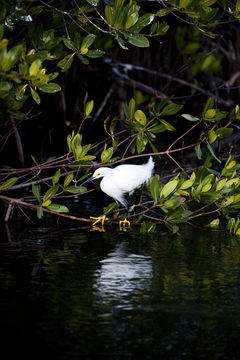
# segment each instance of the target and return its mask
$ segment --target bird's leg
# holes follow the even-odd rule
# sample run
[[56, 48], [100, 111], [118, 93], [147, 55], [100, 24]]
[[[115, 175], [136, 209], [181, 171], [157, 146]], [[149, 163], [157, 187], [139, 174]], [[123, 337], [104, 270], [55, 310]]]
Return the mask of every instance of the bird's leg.
[[[130, 221], [127, 220], [127, 218], [123, 219], [125, 220], [120, 220], [119, 223], [119, 227], [120, 231], [128, 231], [126, 230], [130, 228]], [[125, 204], [127, 211], [127, 213], [128, 215], [131, 210], [131, 198], [129, 194], [126, 194], [125, 197]]]
[[118, 205], [114, 204], [114, 206], [109, 209], [106, 213], [98, 217], [89, 217], [94, 220], [96, 221], [93, 224], [94, 227], [98, 222], [101, 222], [102, 226], [104, 225], [104, 221], [107, 219], [106, 215], [113, 211], [113, 209]]
[[104, 223], [104, 220], [105, 222], [106, 216], [104, 215], [97, 217], [90, 217], [91, 219], [96, 220], [93, 224], [93, 226], [99, 222], [101, 221], [103, 227]]
[[[119, 221], [119, 227], [120, 231], [128, 231], [126, 230], [130, 228], [130, 221], [126, 220], [128, 219], [126, 218], [123, 220]], [[130, 201], [130, 197], [128, 198], [127, 207], [127, 213], [129, 214]]]

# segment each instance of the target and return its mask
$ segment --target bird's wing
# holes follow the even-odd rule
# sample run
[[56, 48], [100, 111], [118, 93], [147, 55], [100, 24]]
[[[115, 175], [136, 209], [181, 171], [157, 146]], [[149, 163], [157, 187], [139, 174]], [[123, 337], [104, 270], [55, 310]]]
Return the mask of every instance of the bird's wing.
[[112, 180], [119, 189], [124, 192], [131, 192], [138, 188], [143, 184], [149, 180], [151, 176], [151, 172], [149, 171], [144, 167], [140, 165], [121, 165], [114, 169], [114, 172], [111, 174]]

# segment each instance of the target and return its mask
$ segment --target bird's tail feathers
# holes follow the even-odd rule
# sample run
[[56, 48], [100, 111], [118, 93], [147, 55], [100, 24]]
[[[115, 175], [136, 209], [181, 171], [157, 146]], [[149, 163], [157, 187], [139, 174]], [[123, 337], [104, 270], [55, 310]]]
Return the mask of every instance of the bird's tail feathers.
[[152, 176], [155, 174], [155, 169], [154, 171], [155, 167], [155, 162], [153, 160], [152, 156], [150, 156], [148, 162], [146, 164], [147, 167], [151, 170]]

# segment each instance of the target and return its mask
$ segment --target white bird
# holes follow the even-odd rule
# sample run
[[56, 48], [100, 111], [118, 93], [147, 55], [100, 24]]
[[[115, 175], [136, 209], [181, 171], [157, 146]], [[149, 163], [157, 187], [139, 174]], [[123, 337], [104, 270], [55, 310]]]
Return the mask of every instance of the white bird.
[[[129, 209], [129, 205], [127, 200], [125, 196], [127, 195], [131, 196], [135, 190], [143, 185], [148, 183], [151, 178], [154, 174], [154, 163], [151, 155], [148, 162], [142, 165], [136, 165], [128, 164], [120, 165], [114, 168], [105, 167], [101, 167], [95, 170], [92, 176], [82, 183], [81, 186], [92, 180], [99, 178], [103, 178], [100, 183], [100, 187], [102, 191], [114, 199], [119, 206], [120, 204]], [[103, 225], [106, 216], [96, 218], [97, 220], [94, 224], [101, 220]], [[124, 222], [130, 223], [125, 219]]]

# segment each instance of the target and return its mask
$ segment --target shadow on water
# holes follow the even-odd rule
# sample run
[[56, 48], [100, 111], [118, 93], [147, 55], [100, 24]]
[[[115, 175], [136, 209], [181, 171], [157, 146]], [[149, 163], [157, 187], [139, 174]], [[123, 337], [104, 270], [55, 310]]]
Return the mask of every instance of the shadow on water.
[[174, 359], [240, 359], [239, 333], [240, 327], [240, 240], [224, 237], [225, 234], [193, 230], [186, 227], [184, 236], [180, 238], [157, 233], [149, 236], [141, 236], [136, 230], [120, 233], [114, 228], [102, 233], [79, 228], [33, 227], [26, 229], [7, 229], [8, 234], [12, 234], [10, 243], [4, 236], [0, 244], [0, 307], [2, 334], [1, 338], [2, 352], [7, 351], [8, 355], [17, 355], [25, 359], [49, 357], [56, 359]]

